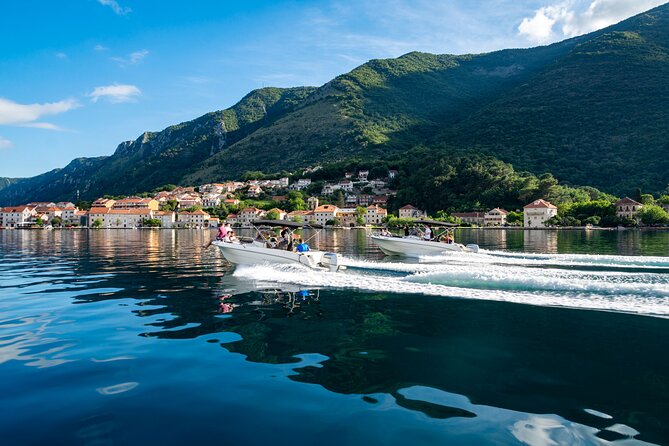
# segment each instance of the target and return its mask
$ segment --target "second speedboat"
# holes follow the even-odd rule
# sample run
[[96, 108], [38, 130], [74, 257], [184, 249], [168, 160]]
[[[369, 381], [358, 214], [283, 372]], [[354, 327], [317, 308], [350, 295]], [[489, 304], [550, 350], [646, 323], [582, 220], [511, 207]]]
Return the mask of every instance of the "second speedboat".
[[456, 225], [434, 220], [418, 220], [415, 223], [424, 227], [439, 227], [443, 229], [441, 233], [435, 234], [428, 239], [420, 234], [397, 237], [390, 235], [375, 234], [370, 237], [379, 247], [384, 254], [391, 256], [398, 256], [417, 257], [429, 255], [437, 255], [455, 252], [468, 252], [473, 253], [478, 252], [479, 248], [477, 244], [472, 244], [464, 245], [459, 243], [455, 243], [450, 234], [448, 229]]

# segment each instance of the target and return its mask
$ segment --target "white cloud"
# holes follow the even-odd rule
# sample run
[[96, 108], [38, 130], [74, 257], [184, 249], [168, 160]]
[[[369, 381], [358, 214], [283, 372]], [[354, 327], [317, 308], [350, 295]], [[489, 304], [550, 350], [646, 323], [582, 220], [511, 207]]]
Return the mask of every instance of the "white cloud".
[[118, 2], [114, 0], [98, 0], [99, 3], [105, 6], [109, 6], [117, 15], [125, 15], [133, 11], [132, 10], [132, 9], [128, 7], [124, 7], [120, 6]]
[[580, 35], [606, 27], [662, 4], [667, 0], [563, 0], [563, 1], [539, 8], [532, 17], [525, 17], [518, 27], [519, 34], [525, 37], [533, 43], [546, 43]]
[[56, 125], [46, 122], [37, 122], [42, 116], [59, 114], [81, 106], [79, 102], [73, 99], [69, 99], [51, 103], [37, 104], [19, 104], [8, 99], [0, 98], [0, 125], [11, 125], [56, 130], [63, 130]]
[[120, 66], [133, 65], [139, 63], [149, 54], [149, 50], [143, 49], [130, 53], [127, 58], [119, 57], [112, 57], [112, 60], [118, 62]]
[[92, 101], [96, 102], [100, 99], [104, 99], [112, 103], [117, 103], [132, 102], [136, 101], [136, 98], [141, 95], [141, 90], [137, 87], [133, 85], [114, 84], [112, 85], [96, 87], [89, 95]]
[[107, 51], [108, 49], [108, 48], [100, 44], [96, 44], [94, 48], [95, 51], [100, 51], [98, 52]]
[[69, 59], [66, 53], [63, 52], [59, 52], [54, 55], [59, 59], [63, 60], [67, 60]]
[[0, 137], [0, 149], [7, 149], [13, 147], [13, 143], [9, 140], [1, 136]]

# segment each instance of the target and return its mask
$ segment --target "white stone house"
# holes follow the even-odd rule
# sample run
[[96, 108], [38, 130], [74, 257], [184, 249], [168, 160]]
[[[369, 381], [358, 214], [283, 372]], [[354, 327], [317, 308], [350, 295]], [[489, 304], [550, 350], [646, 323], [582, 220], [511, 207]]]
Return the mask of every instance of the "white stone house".
[[4, 227], [15, 227], [23, 225], [29, 222], [32, 216], [36, 215], [35, 207], [24, 205], [20, 206], [14, 206], [4, 207], [2, 211], [2, 223]]
[[620, 218], [635, 219], [637, 213], [643, 206], [642, 204], [628, 197], [625, 197], [615, 203], [616, 211], [616, 216]]
[[425, 212], [417, 208], [410, 204], [407, 204], [399, 209], [399, 218], [422, 218], [425, 216]]
[[373, 224], [377, 225], [382, 223], [383, 219], [387, 216], [387, 210], [376, 205], [372, 205], [367, 207], [366, 213], [364, 217], [365, 223], [370, 225]]
[[161, 224], [161, 227], [166, 228], [171, 228], [175, 226], [175, 213], [171, 211], [154, 211], [153, 218], [160, 220]]
[[484, 226], [503, 226], [506, 224], [507, 220], [508, 211], [498, 208], [494, 208], [486, 213], [484, 216]]
[[524, 207], [524, 227], [529, 228], [542, 228], [546, 227], [545, 222], [551, 218], [557, 215], [557, 207], [542, 199], [538, 199]]
[[331, 205], [322, 205], [317, 207], [314, 211], [314, 215], [313, 219], [316, 223], [321, 225], [325, 225], [328, 221], [333, 220], [338, 217], [339, 210], [337, 206]]

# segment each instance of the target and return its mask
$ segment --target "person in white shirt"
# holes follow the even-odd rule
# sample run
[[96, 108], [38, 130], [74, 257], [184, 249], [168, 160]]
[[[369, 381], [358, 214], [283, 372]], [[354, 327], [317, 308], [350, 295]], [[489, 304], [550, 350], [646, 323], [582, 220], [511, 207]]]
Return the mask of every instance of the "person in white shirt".
[[425, 240], [431, 240], [432, 236], [432, 232], [430, 227], [429, 226], [425, 226], [424, 236], [423, 234], [423, 236]]

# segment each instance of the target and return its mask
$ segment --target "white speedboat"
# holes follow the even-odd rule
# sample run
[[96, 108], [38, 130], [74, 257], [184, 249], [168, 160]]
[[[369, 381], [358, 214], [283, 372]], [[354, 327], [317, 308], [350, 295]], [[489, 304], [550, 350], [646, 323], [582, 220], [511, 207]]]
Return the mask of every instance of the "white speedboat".
[[430, 255], [437, 255], [456, 252], [466, 252], [473, 253], [478, 252], [479, 248], [477, 244], [471, 244], [465, 245], [454, 242], [448, 228], [455, 225], [438, 221], [430, 220], [419, 220], [414, 223], [424, 226], [447, 228], [441, 232], [436, 234], [428, 240], [419, 235], [411, 235], [403, 237], [398, 237], [390, 235], [375, 234], [370, 237], [379, 247], [384, 254], [391, 256], [399, 256], [416, 257]]
[[[286, 227], [291, 233], [305, 225], [300, 223], [281, 221], [265, 220], [252, 223], [258, 232], [258, 237], [254, 239], [247, 239], [243, 238], [230, 241], [217, 241], [213, 242], [221, 251], [224, 257], [231, 263], [243, 265], [272, 264], [301, 264], [311, 268], [332, 271], [337, 271], [345, 267], [339, 265], [338, 258], [336, 253], [310, 249], [306, 250], [287, 250], [285, 246], [280, 245], [272, 238], [267, 238], [258, 228], [263, 226], [270, 227]], [[321, 229], [313, 224], [309, 227]]]

